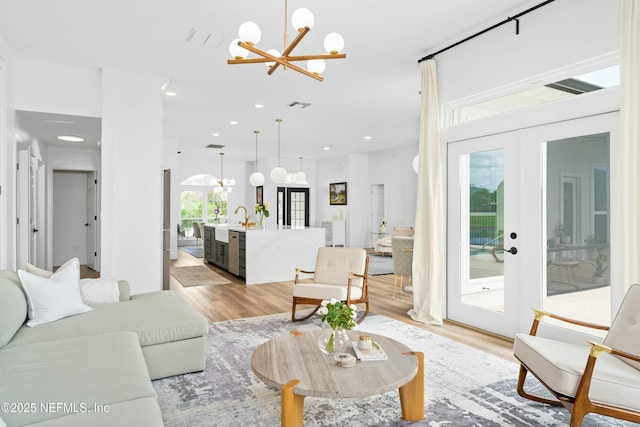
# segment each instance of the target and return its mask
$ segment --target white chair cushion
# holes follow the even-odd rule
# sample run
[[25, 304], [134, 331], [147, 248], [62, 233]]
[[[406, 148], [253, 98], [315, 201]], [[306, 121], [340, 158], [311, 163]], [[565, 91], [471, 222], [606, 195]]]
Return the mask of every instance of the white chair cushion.
[[[554, 391], [570, 396], [575, 396], [589, 353], [589, 347], [556, 341], [541, 337], [524, 334], [517, 334], [514, 344], [514, 355]], [[632, 410], [640, 411], [640, 372], [630, 365], [607, 353], [602, 353], [597, 358], [590, 388], [589, 397], [593, 402], [601, 403]]]
[[[347, 286], [319, 283], [299, 283], [293, 286], [293, 296], [297, 297], [327, 300], [334, 298], [343, 301], [347, 299]], [[357, 286], [351, 286], [351, 299], [354, 300], [362, 298], [362, 288]]]
[[[640, 285], [636, 285], [631, 286], [626, 295], [603, 343], [605, 345], [636, 355], [640, 354]], [[640, 363], [621, 358], [625, 362], [640, 370]]]
[[[349, 276], [349, 272], [364, 274], [366, 262], [366, 251], [361, 248], [345, 248], [321, 247], [318, 251], [316, 261], [314, 277], [314, 282], [319, 283], [345, 286], [345, 291], [348, 283]], [[357, 287], [362, 287], [363, 283], [362, 278], [352, 277], [352, 288]]]

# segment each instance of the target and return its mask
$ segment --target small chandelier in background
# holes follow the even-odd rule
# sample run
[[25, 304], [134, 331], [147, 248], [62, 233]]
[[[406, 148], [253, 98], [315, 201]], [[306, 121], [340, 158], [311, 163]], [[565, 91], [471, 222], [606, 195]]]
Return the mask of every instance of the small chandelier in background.
[[275, 119], [278, 124], [278, 160], [277, 167], [274, 167], [271, 172], [270, 175], [271, 180], [275, 183], [278, 184], [284, 183], [287, 178], [287, 172], [285, 168], [281, 167], [280, 162], [280, 126], [283, 119]]
[[249, 180], [250, 184], [254, 186], [260, 186], [264, 184], [265, 178], [263, 174], [258, 171], [258, 134], [261, 133], [257, 130], [254, 131], [255, 135], [255, 171], [250, 175]]
[[[307, 8], [298, 8], [292, 15], [292, 25], [299, 35], [288, 45], [287, 22], [288, 6], [285, 0], [284, 21], [284, 49], [282, 54], [274, 49], [264, 51], [255, 47], [261, 37], [261, 31], [258, 25], [250, 21], [243, 23], [239, 29], [239, 38], [232, 41], [228, 49], [233, 59], [227, 60], [228, 64], [259, 63], [266, 63], [269, 76], [281, 65], [285, 68], [289, 68], [320, 81], [325, 80], [319, 75], [325, 70], [325, 59], [341, 59], [346, 58], [346, 54], [341, 52], [344, 46], [344, 38], [338, 33], [329, 33], [324, 40], [324, 47], [327, 53], [314, 55], [290, 56], [293, 50], [310, 31], [314, 23], [314, 16]], [[307, 60], [307, 69], [301, 68], [291, 62]], [[247, 58], [250, 52], [255, 53], [259, 58]]]
[[221, 167], [220, 170], [220, 177], [216, 184], [218, 184], [214, 188], [214, 193], [231, 193], [233, 189], [232, 190], [232, 186], [235, 185], [235, 179], [229, 179], [223, 178], [223, 163], [224, 153], [220, 152]]
[[297, 172], [296, 177], [295, 184], [306, 185], [308, 185], [305, 172], [302, 171], [302, 161], [303, 157], [299, 157], [300, 163], [299, 171]]

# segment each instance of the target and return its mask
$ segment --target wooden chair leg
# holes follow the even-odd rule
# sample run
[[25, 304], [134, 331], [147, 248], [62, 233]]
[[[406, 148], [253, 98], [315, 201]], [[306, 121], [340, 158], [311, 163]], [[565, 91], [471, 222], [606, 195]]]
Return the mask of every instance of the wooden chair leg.
[[526, 377], [528, 370], [521, 364], [517, 385], [517, 391], [519, 395], [525, 398], [535, 401], [547, 404], [554, 406], [563, 406], [562, 403], [556, 400], [553, 400], [530, 394], [524, 390], [524, 385]]
[[362, 316], [361, 316], [359, 320], [356, 321], [357, 324], [360, 324], [365, 318], [369, 312], [369, 304], [368, 299], [365, 303], [365, 311]]
[[394, 273], [394, 284], [393, 289], [392, 298], [395, 298], [396, 287], [398, 275], [395, 275]]
[[305, 316], [300, 318], [296, 318], [295, 314], [296, 310], [297, 302], [295, 298], [293, 298], [292, 303], [292, 322], [302, 321], [308, 319], [317, 312], [320, 307], [320, 305], [316, 306], [309, 314]]

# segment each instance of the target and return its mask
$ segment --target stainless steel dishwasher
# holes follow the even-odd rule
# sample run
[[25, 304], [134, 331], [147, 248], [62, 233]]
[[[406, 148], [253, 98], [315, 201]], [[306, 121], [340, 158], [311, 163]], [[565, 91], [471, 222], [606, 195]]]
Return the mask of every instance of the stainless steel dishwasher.
[[229, 231], [228, 256], [228, 271], [235, 275], [239, 275], [240, 271], [239, 255], [240, 251], [240, 233], [237, 231]]

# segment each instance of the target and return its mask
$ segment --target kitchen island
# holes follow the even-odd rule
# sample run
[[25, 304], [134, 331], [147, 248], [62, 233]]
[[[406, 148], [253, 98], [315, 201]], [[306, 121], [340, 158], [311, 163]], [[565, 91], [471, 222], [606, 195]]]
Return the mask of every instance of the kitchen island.
[[294, 280], [296, 267], [306, 270], [314, 270], [317, 250], [325, 244], [325, 230], [321, 228], [291, 228], [287, 227], [274, 229], [247, 229], [243, 226], [211, 224], [206, 224], [204, 240], [204, 262], [208, 262], [239, 277], [243, 278], [248, 285]]

